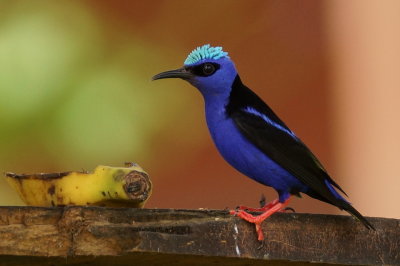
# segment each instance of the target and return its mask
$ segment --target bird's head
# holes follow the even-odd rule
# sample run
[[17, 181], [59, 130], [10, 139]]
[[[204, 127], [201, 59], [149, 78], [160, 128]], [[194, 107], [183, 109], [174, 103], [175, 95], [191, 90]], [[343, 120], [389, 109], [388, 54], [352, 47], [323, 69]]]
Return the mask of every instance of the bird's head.
[[222, 47], [212, 47], [208, 44], [206, 44], [193, 50], [186, 59], [183, 67], [178, 69], [160, 73], [151, 78], [154, 80], [168, 78], [180, 78], [187, 81], [200, 90], [204, 97], [220, 94], [229, 94], [231, 86], [237, 74], [234, 64], [230, 59], [227, 53], [222, 50]]

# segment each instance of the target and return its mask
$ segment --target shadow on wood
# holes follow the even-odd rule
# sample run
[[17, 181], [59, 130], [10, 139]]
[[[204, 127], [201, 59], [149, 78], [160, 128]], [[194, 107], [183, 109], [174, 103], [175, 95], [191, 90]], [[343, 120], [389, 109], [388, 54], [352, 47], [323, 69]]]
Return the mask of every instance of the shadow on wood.
[[348, 216], [319, 215], [292, 213], [276, 213], [264, 223], [263, 227], [266, 237], [265, 245], [260, 248], [253, 225], [229, 215], [227, 211], [217, 210], [132, 209], [122, 208], [82, 207], [75, 206], [62, 208], [16, 207], [0, 207], [0, 265], [57, 265], [66, 263], [70, 264], [101, 265], [127, 265], [133, 263], [151, 265], [206, 265], [214, 264], [235, 265], [279, 265], [294, 264], [301, 265], [309, 262], [320, 263], [351, 264], [400, 264], [400, 219], [368, 218], [378, 230], [369, 231], [359, 222]]

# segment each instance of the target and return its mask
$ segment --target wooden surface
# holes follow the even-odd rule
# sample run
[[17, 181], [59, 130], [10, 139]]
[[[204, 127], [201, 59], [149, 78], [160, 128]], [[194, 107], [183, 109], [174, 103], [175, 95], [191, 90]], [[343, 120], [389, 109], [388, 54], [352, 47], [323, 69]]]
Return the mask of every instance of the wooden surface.
[[368, 218], [377, 230], [368, 232], [359, 222], [348, 216], [317, 215], [293, 213], [276, 213], [263, 224], [266, 240], [263, 246], [257, 241], [254, 226], [231, 215], [226, 211], [218, 210], [131, 209], [121, 208], [81, 207], [50, 208], [28, 207], [0, 207], [0, 265], [57, 265], [62, 264], [109, 265], [127, 265], [136, 262], [140, 265], [211, 265], [215, 264], [234, 265], [280, 265], [295, 264], [302, 265], [308, 262], [346, 264], [388, 264], [393, 265], [400, 264], [400, 219]]

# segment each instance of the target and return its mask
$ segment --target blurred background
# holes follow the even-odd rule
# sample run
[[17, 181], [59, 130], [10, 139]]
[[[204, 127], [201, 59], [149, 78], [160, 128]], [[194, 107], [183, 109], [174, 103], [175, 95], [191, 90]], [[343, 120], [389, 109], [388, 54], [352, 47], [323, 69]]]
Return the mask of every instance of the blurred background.
[[[209, 136], [205, 122], [202, 98], [195, 88], [180, 80], [149, 81], [152, 76], [162, 71], [180, 67], [190, 51], [202, 44], [223, 46], [235, 62], [243, 81], [267, 102], [320, 159], [334, 178], [350, 196], [350, 200], [364, 215], [400, 218], [400, 103], [400, 1], [252, 1], [248, 0], [202, 1], [189, 0], [111, 1], [102, 0], [68, 1], [38, 1], [0, 0], [0, 172], [28, 173], [94, 169], [98, 165], [122, 166], [125, 161], [137, 161], [150, 175], [154, 184], [154, 191], [147, 208], [233, 208], [240, 204], [256, 206], [263, 192], [270, 201], [277, 196], [272, 189], [258, 184], [242, 175], [228, 165], [217, 152]], [[293, 199], [290, 205], [300, 212], [325, 213], [341, 213], [338, 209], [304, 196], [303, 199]], [[0, 205], [23, 205], [15, 193], [0, 179]]]

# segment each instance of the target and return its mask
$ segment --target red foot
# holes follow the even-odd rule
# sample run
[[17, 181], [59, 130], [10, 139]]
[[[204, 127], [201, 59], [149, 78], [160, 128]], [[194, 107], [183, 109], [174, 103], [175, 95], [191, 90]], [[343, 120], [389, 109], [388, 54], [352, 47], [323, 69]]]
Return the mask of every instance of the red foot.
[[[239, 207], [239, 210], [236, 211], [231, 209], [230, 214], [235, 215], [251, 223], [255, 224], [258, 240], [260, 241], [264, 240], [264, 236], [262, 231], [261, 224], [263, 221], [273, 214], [273, 213], [282, 211], [283, 213], [285, 206], [288, 204], [289, 200], [288, 198], [284, 203], [281, 203], [277, 200], [275, 200], [261, 208], [249, 208], [242, 206]], [[257, 216], [253, 216], [253, 215], [245, 211], [245, 210], [250, 211], [263, 211], [263, 213]]]

